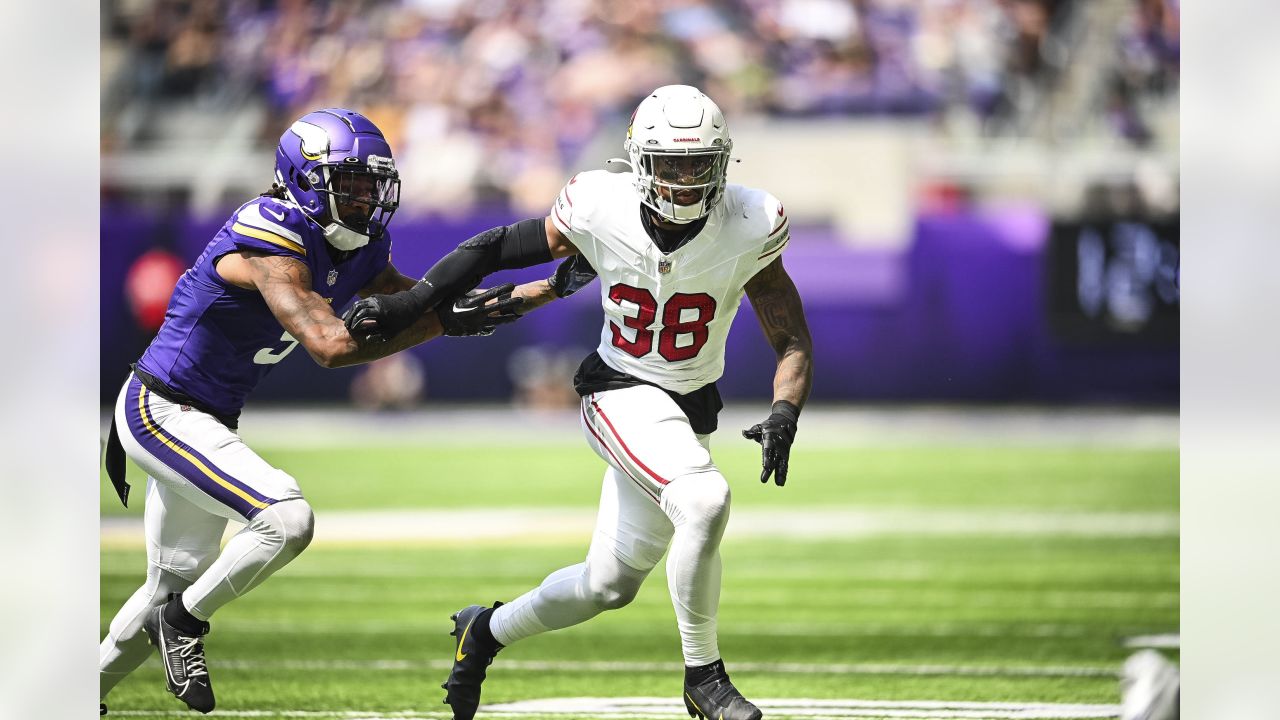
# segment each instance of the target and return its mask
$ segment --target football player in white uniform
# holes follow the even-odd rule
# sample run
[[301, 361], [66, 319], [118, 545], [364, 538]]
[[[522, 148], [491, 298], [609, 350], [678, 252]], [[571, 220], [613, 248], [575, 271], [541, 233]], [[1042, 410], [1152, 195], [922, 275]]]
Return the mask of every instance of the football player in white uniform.
[[[657, 89], [636, 108], [626, 139], [630, 170], [581, 172], [565, 186], [548, 216], [490, 230], [468, 241], [438, 263], [415, 289], [361, 300], [347, 318], [354, 335], [390, 337], [444, 298], [466, 291], [491, 271], [569, 257], [550, 279], [516, 288], [526, 311], [577, 290], [598, 274], [605, 319], [598, 349], [584, 360], [575, 378], [586, 440], [606, 464], [598, 522], [585, 562], [553, 572], [540, 585], [507, 604], [466, 607], [453, 617], [457, 642], [453, 668], [444, 686], [456, 720], [472, 720], [487, 667], [501, 647], [545, 631], [567, 627], [627, 604], [669, 547], [667, 574], [685, 661], [684, 701], [689, 714], [715, 720], [758, 720], [762, 713], [732, 686], [718, 650], [716, 621], [721, 580], [719, 545], [729, 514], [730, 488], [709, 454], [709, 440], [722, 404], [715, 383], [723, 372], [726, 335], [745, 291], [778, 358], [771, 415], [743, 433], [762, 444], [762, 482], [784, 483], [798, 416], [811, 388], [812, 346], [799, 295], [779, 259], [789, 240], [788, 219], [781, 203], [767, 192], [725, 183], [732, 143], [721, 109], [695, 87], [668, 86]], [[612, 160], [612, 170], [629, 164]]]

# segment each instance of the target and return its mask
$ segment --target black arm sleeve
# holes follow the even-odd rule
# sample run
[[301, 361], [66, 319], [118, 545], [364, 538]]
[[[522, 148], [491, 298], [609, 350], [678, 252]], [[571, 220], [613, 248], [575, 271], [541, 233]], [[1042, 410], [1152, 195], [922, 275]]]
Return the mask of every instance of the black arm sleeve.
[[499, 270], [522, 268], [548, 262], [553, 259], [549, 246], [543, 218], [535, 218], [485, 231], [465, 241], [429, 269], [417, 286], [405, 292], [412, 305], [412, 314], [417, 315], [435, 307], [443, 300], [462, 294], [476, 287], [484, 277]]

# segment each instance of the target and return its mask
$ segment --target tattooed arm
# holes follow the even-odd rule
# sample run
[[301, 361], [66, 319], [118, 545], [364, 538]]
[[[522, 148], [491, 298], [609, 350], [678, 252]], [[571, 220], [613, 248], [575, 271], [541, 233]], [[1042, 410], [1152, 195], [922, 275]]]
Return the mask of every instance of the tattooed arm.
[[768, 341], [775, 351], [778, 362], [774, 382], [774, 402], [786, 401], [801, 409], [809, 395], [812, 383], [812, 342], [804, 315], [801, 300], [794, 284], [778, 258], [758, 273], [746, 284], [745, 289]]
[[548, 280], [538, 280], [519, 285], [512, 291], [512, 296], [522, 298], [524, 302], [519, 309], [520, 314], [524, 315], [559, 298], [555, 293]]
[[[317, 363], [326, 368], [342, 367], [367, 362], [387, 356], [440, 335], [442, 330], [434, 312], [427, 312], [413, 324], [386, 343], [362, 345], [353, 338], [327, 301], [312, 289], [312, 275], [305, 264], [294, 258], [241, 251], [226, 255], [219, 259], [216, 268], [219, 274], [230, 283], [243, 288], [258, 290], [279, 322], [308, 352]], [[369, 287], [376, 285], [380, 279], [389, 285], [397, 282], [391, 272], [400, 275], [389, 266]]]
[[545, 220], [545, 228], [548, 238], [548, 245], [553, 257], [565, 259], [550, 278], [521, 285], [514, 290], [513, 296], [523, 298], [521, 314], [525, 314], [554, 300], [570, 296], [584, 287], [597, 277], [596, 271], [585, 258], [578, 253], [577, 249], [557, 227], [550, 216]]

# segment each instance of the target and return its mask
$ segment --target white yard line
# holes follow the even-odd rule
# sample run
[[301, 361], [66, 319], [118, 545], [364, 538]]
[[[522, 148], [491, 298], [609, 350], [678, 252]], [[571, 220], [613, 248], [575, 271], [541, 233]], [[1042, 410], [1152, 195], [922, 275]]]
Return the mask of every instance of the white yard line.
[[[1118, 714], [1118, 707], [1110, 705], [986, 702], [834, 700], [784, 699], [761, 699], [754, 702], [770, 717], [882, 717], [905, 718], [1112, 718]], [[664, 698], [571, 698], [531, 700], [485, 706], [484, 712], [503, 715], [528, 714], [565, 714], [598, 717], [609, 715], [617, 717], [666, 717], [686, 715], [682, 702]]]
[[[1096, 627], [1088, 625], [947, 623], [931, 624], [852, 623], [848, 624], [819, 622], [805, 623], [746, 623], [733, 624], [734, 634], [771, 637], [918, 638], [1083, 638], [1094, 637], [1110, 639], [1124, 633], [1125, 629], [1106, 626]], [[428, 618], [412, 621], [352, 620], [346, 621], [292, 620], [260, 620], [236, 617], [227, 619], [219, 624], [221, 630], [239, 633], [262, 632], [301, 635], [350, 634], [371, 635], [401, 635], [420, 632], [429, 634], [440, 630], [439, 618]], [[622, 638], [651, 633], [649, 629], [618, 628], [611, 631], [615, 637]], [[1125, 645], [1132, 647], [1154, 647], [1136, 641], [1146, 638], [1162, 638], [1166, 635], [1132, 637]]]
[[[1180, 532], [1177, 512], [1074, 512], [1026, 511], [994, 508], [946, 509], [860, 509], [792, 508], [788, 509], [735, 511], [725, 534], [732, 539], [780, 537], [794, 539], [856, 539], [902, 535], [961, 536], [1057, 536], [1130, 538], [1139, 537], [1174, 537]], [[540, 542], [589, 538], [595, 523], [595, 508], [574, 508], [339, 511], [317, 513], [316, 544], [348, 544], [411, 542], [449, 544], [504, 541]], [[101, 519], [102, 544], [135, 545], [142, 544], [142, 519], [106, 517]], [[232, 524], [227, 534], [235, 532], [240, 526]]]
[[1126, 639], [1124, 645], [1131, 648], [1174, 649], [1180, 649], [1180, 634], [1176, 633], [1169, 634], [1144, 635], [1131, 637]]
[[[1101, 704], [917, 701], [819, 700], [787, 698], [755, 700], [769, 718], [802, 718], [809, 720], [824, 718], [881, 718], [929, 720], [951, 718], [978, 720], [1082, 720], [1116, 718], [1119, 713], [1119, 705]], [[683, 703], [677, 699], [644, 697], [620, 698], [587, 698], [583, 697], [529, 700], [481, 706], [479, 718], [493, 717], [516, 718], [520, 717], [571, 716], [625, 720], [663, 720], [687, 717]], [[414, 711], [374, 712], [355, 710], [312, 711], [218, 710], [211, 716], [257, 718], [340, 718], [344, 720], [432, 720], [452, 717], [448, 711]], [[178, 711], [158, 713], [145, 711], [113, 710], [112, 716], [156, 715], [179, 715]]]
[[[1029, 665], [1007, 666], [863, 663], [788, 663], [736, 662], [731, 666], [735, 672], [757, 672], [774, 674], [821, 675], [888, 675], [921, 676], [1012, 677], [1077, 677], [1114, 678], [1119, 676], [1116, 668], [1089, 666], [1037, 666]], [[449, 670], [453, 662], [446, 659], [422, 661], [391, 659], [351, 660], [316, 660], [296, 659], [265, 662], [250, 660], [220, 660], [217, 666], [231, 669], [254, 670], [282, 669], [300, 671], [315, 670], [383, 671]], [[681, 668], [680, 663], [624, 661], [559, 661], [511, 660], [500, 662], [496, 667], [504, 671], [527, 672], [678, 672]]]

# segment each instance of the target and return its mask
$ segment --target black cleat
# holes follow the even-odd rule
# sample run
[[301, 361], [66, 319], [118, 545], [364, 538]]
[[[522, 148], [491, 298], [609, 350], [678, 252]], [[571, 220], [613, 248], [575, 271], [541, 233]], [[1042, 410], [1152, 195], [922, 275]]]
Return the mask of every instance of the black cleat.
[[[478, 709], [482, 684], [486, 676], [486, 670], [502, 646], [497, 644], [483, 644], [469, 634], [472, 624], [481, 613], [489, 609], [479, 605], [472, 605], [451, 616], [456, 628], [450, 634], [457, 639], [453, 665], [447, 680], [440, 686], [447, 691], [444, 703], [451, 706], [454, 720], [472, 720]], [[501, 606], [502, 602], [495, 602], [493, 609]]]
[[729, 677], [722, 664], [718, 662], [713, 676], [695, 685], [685, 684], [684, 691], [684, 701], [690, 717], [708, 720], [761, 720], [764, 714], [754, 705], [745, 699], [730, 681]]
[[[186, 634], [163, 620], [164, 605], [152, 609], [144, 621], [144, 628], [151, 643], [161, 652], [168, 690], [193, 709], [203, 713], [209, 713], [214, 709], [215, 701], [206, 665], [202, 637], [209, 632], [208, 623], [203, 623], [202, 631], [194, 636]], [[171, 595], [171, 602], [175, 601], [176, 595]]]
[[100, 703], [100, 716], [104, 716], [108, 714], [108, 709], [105, 703]]

